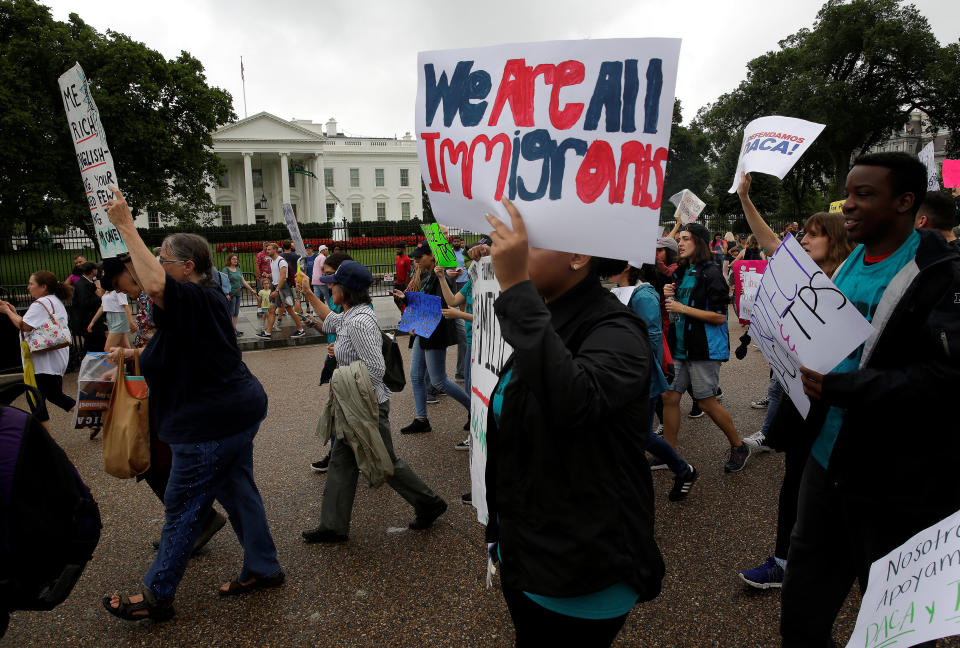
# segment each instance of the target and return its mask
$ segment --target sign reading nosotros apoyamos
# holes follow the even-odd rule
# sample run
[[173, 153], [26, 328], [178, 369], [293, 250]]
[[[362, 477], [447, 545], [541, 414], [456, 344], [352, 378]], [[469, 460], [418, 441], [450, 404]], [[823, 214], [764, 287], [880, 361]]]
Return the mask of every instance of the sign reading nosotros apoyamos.
[[128, 251], [119, 232], [108, 219], [105, 203], [114, 197], [110, 187], [119, 185], [112, 158], [100, 119], [99, 112], [92, 96], [88, 80], [78, 63], [59, 78], [60, 92], [76, 154], [102, 258], [110, 258]]
[[490, 231], [484, 214], [493, 213], [510, 222], [499, 200], [505, 196], [514, 201], [524, 218], [532, 246], [627, 259], [653, 261], [668, 151], [680, 41], [676, 39], [619, 39], [533, 43], [462, 50], [423, 52], [418, 56], [417, 135], [421, 172], [429, 192], [433, 211], [439, 221], [474, 231]]

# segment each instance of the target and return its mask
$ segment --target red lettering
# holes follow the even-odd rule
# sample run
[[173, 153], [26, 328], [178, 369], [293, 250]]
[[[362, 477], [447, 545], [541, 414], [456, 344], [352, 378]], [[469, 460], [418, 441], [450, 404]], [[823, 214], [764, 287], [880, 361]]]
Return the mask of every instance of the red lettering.
[[455, 165], [458, 164], [460, 158], [463, 157], [465, 163], [467, 162], [468, 148], [465, 142], [460, 142], [455, 145], [449, 138], [443, 140], [440, 146], [440, 172], [443, 180], [443, 184], [449, 193], [449, 186], [447, 180], [445, 165], [443, 159], [446, 150], [451, 163]]
[[559, 92], [563, 87], [582, 83], [585, 77], [585, 67], [580, 61], [568, 60], [557, 65], [553, 78], [549, 108], [549, 115], [551, 123], [555, 128], [563, 130], [568, 129], [579, 120], [584, 108], [584, 103], [568, 103], [564, 109], [559, 109]]
[[652, 162], [652, 167], [655, 175], [656, 193], [655, 197], [649, 206], [653, 209], [659, 209], [662, 201], [665, 172], [665, 165], [668, 158], [668, 149], [661, 147], [654, 154]]
[[434, 141], [439, 138], [439, 132], [421, 133], [420, 138], [424, 140], [426, 147], [426, 154], [428, 165], [428, 174], [430, 178], [429, 190], [433, 191], [449, 193], [449, 189], [440, 180], [438, 176], [435, 155], [435, 148]]
[[634, 165], [634, 187], [632, 195], [632, 204], [636, 206], [645, 206], [650, 204], [651, 198], [647, 189], [649, 183], [650, 157], [651, 145], [629, 140], [622, 145], [616, 192], [616, 202], [621, 204], [624, 200], [627, 175], [630, 165]]
[[[589, 147], [576, 175], [577, 195], [584, 203], [593, 203], [603, 192], [607, 185], [613, 183], [616, 173], [616, 166], [613, 156], [612, 148], [608, 142], [601, 140], [595, 140]], [[616, 188], [615, 184], [610, 189], [610, 203], [614, 202]]]
[[525, 65], [525, 59], [513, 59], [506, 62], [497, 95], [488, 125], [496, 126], [505, 102], [509, 102], [515, 125], [521, 127], [534, 127], [534, 79], [533, 68]]
[[492, 159], [495, 145], [502, 144], [500, 168], [495, 196], [495, 200], [501, 200], [509, 171], [511, 151], [511, 144], [510, 139], [506, 134], [500, 133], [491, 140], [485, 135], [480, 135], [473, 140], [470, 147], [468, 157], [462, 171], [464, 196], [472, 199], [472, 169], [474, 158], [474, 152], [479, 144], [484, 144], [485, 154], [484, 160], [488, 162]]

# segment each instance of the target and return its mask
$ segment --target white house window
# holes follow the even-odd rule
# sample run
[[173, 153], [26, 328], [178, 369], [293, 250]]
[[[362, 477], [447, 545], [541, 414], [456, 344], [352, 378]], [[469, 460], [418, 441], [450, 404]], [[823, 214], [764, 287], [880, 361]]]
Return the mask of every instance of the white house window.
[[400, 187], [409, 187], [409, 169], [401, 168], [400, 171]]
[[262, 169], [252, 169], [252, 177], [253, 187], [258, 188], [263, 188], [263, 174]]
[[324, 168], [324, 183], [325, 187], [334, 187], [334, 168]]
[[334, 217], [336, 208], [336, 203], [326, 203], [326, 215], [327, 221], [331, 221]]
[[259, 212], [255, 214], [255, 222], [259, 224], [263, 224], [267, 222], [267, 218], [266, 213], [262, 212]]
[[410, 220], [410, 202], [401, 202], [401, 219], [405, 221]]
[[384, 169], [380, 168], [375, 168], [375, 187], [384, 187]]
[[229, 169], [225, 169], [223, 173], [219, 179], [219, 186], [222, 188], [229, 188], [230, 184]]
[[230, 205], [223, 205], [220, 207], [221, 217], [221, 222], [222, 226], [232, 226], [232, 209]]
[[351, 204], [351, 210], [352, 218], [353, 222], [361, 222], [361, 203], [356, 202]]
[[377, 221], [386, 221], [386, 203], [382, 202], [378, 202], [376, 207], [377, 211]]
[[152, 228], [156, 228], [160, 227], [160, 213], [148, 212], [148, 227], [152, 229]]
[[292, 169], [288, 171], [289, 188], [295, 188], [296, 186], [296, 175]]
[[360, 185], [359, 172], [359, 168], [350, 168], [350, 187], [359, 187]]

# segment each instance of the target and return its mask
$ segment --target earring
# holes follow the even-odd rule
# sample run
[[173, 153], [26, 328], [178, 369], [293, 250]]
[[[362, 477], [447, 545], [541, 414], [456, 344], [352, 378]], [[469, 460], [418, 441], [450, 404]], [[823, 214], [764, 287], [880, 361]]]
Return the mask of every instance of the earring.
[[579, 270], [580, 266], [578, 264], [574, 264], [572, 267], [574, 271], [575, 271]]

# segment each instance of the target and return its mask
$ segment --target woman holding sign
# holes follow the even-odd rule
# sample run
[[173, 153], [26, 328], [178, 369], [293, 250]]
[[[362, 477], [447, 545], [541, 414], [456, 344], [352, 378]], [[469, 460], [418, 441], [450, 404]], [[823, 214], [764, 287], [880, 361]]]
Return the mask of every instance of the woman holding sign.
[[643, 323], [600, 284], [599, 276], [620, 272], [626, 262], [529, 247], [524, 222], [513, 203], [503, 199], [513, 227], [490, 215], [493, 266], [502, 291], [494, 306], [504, 340], [514, 349], [490, 398], [487, 443], [486, 487], [489, 516], [487, 535], [491, 558], [502, 563], [502, 590], [516, 630], [516, 646], [610, 646], [636, 603], [657, 597], [665, 568], [654, 538], [652, 484], [644, 453], [646, 437], [636, 429], [649, 421], [649, 399], [637, 397], [648, 394], [653, 357]]

